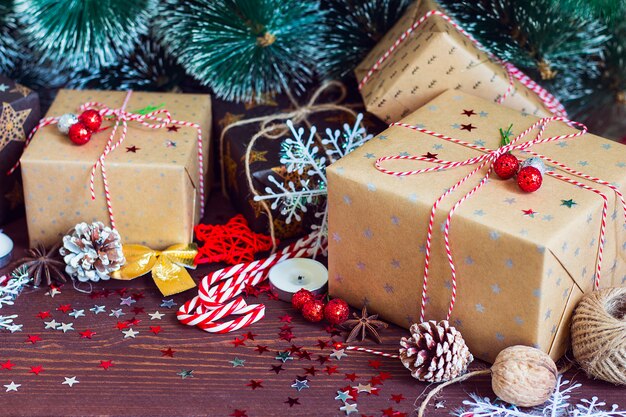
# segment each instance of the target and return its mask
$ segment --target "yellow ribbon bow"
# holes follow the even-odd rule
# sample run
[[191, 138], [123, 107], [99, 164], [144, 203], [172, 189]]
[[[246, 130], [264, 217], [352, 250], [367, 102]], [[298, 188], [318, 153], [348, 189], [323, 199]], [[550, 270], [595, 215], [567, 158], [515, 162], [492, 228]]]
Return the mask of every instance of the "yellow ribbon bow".
[[132, 244], [123, 246], [123, 251], [126, 261], [123, 267], [110, 276], [115, 279], [131, 280], [146, 274], [151, 271], [153, 279], [163, 295], [167, 296], [185, 291], [196, 286], [194, 281], [185, 268], [195, 269], [194, 260], [197, 253], [196, 243], [191, 244], [177, 244], [169, 247], [163, 251], [158, 251], [142, 245]]

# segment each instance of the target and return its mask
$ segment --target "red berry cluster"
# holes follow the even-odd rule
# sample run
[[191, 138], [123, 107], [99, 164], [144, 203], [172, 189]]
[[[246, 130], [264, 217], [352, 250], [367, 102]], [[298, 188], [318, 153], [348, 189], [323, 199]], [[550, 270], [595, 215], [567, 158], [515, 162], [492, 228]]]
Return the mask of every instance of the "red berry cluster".
[[317, 299], [313, 293], [305, 289], [301, 289], [292, 296], [292, 306], [296, 309], [301, 311], [305, 319], [312, 322], [318, 322], [325, 318], [331, 325], [338, 325], [344, 322], [349, 317], [349, 306], [343, 299], [337, 298], [331, 300], [326, 304], [321, 300]]
[[496, 174], [501, 178], [506, 180], [512, 178], [517, 174], [517, 183], [521, 190], [525, 192], [533, 192], [539, 189], [542, 184], [542, 174], [540, 170], [533, 166], [522, 166], [520, 170], [520, 162], [515, 156], [510, 153], [506, 153], [499, 156], [494, 163], [493, 167]]
[[78, 117], [78, 121], [69, 127], [68, 136], [72, 142], [78, 145], [85, 145], [91, 138], [92, 134], [98, 131], [102, 123], [102, 117], [97, 110], [89, 109], [82, 112]]

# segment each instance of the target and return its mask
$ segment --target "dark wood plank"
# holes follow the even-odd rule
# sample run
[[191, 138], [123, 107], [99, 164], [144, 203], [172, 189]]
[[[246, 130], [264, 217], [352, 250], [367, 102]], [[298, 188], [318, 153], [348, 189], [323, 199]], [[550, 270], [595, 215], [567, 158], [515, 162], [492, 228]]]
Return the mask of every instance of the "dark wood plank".
[[[12, 382], [22, 385], [17, 392], [7, 392], [0, 386], [1, 414], [15, 416], [80, 416], [89, 415], [178, 416], [228, 416], [236, 409], [245, 410], [248, 416], [288, 415], [293, 416], [327, 415], [334, 416], [346, 415], [339, 410], [340, 402], [334, 399], [336, 391], [350, 384], [366, 383], [380, 371], [389, 372], [392, 377], [379, 386], [378, 395], [361, 393], [357, 401], [359, 413], [378, 416], [387, 408], [409, 415], [414, 411], [414, 403], [428, 385], [414, 380], [398, 361], [355, 352], [340, 361], [333, 360], [323, 365], [316, 361], [317, 355], [329, 355], [331, 350], [317, 347], [318, 339], [330, 339], [322, 325], [307, 323], [286, 303], [270, 300], [264, 294], [257, 300], [250, 298], [251, 304], [258, 301], [267, 304], [267, 318], [247, 329], [228, 335], [213, 335], [177, 323], [174, 309], [159, 307], [162, 298], [148, 277], [129, 282], [111, 281], [98, 286], [97, 290], [129, 288], [129, 293], [142, 292], [144, 297], [132, 305], [145, 308], [145, 312], [135, 315], [141, 322], [133, 327], [140, 333], [134, 338], [125, 339], [116, 327], [117, 319], [108, 315], [113, 308], [121, 308], [127, 314], [118, 320], [132, 318], [129, 306], [120, 306], [120, 296], [114, 293], [105, 298], [93, 299], [74, 290], [71, 285], [63, 286], [61, 294], [53, 298], [44, 295], [44, 290], [28, 290], [19, 297], [15, 306], [2, 308], [0, 315], [19, 314], [16, 322], [24, 325], [22, 332], [0, 334], [0, 365], [8, 360], [16, 365], [10, 370], [0, 369], [0, 385]], [[446, 389], [438, 401], [444, 401], [444, 408], [429, 407], [428, 416], [447, 415], [462, 404], [471, 392], [493, 397], [488, 377], [479, 377]], [[271, 366], [280, 364], [274, 358], [276, 351], [288, 348], [291, 344], [278, 338], [279, 329], [284, 323], [278, 318], [286, 314], [293, 317], [294, 344], [302, 346], [312, 354], [312, 361], [305, 359], [289, 361], [283, 366], [285, 370], [278, 375], [271, 371]], [[584, 384], [573, 398], [598, 396], [609, 404], [616, 403], [625, 408], [624, 390], [601, 382], [588, 380], [581, 371], [571, 370], [566, 376]], [[384, 344], [379, 346], [367, 341], [361, 345], [391, 352], [397, 351], [399, 339], [406, 331], [392, 326], [383, 332]], [[44, 330], [43, 320], [35, 316], [40, 311], [49, 311], [57, 322], [73, 322], [75, 331]], [[214, 211], [207, 221], [224, 221], [231, 213], [226, 202], [214, 196], [209, 206]], [[17, 240], [17, 257], [26, 245], [24, 221], [8, 225], [6, 231]], [[310, 388], [298, 392], [290, 385], [312, 365], [318, 373], [309, 377]], [[71, 304], [72, 308], [85, 310], [85, 317], [73, 318], [55, 309], [63, 304]], [[230, 342], [249, 330], [255, 334], [255, 340], [237, 348]], [[95, 315], [88, 310], [95, 305], [106, 305], [107, 314]], [[147, 314], [157, 310], [166, 314], [162, 320], [151, 320]], [[62, 384], [64, 378], [75, 376], [80, 382], [72, 387]], [[253, 390], [247, 386], [251, 379], [262, 380], [263, 387]], [[91, 339], [81, 338], [78, 332], [89, 329], [97, 333]], [[193, 377], [184, 379], [177, 375], [183, 369], [193, 369]], [[172, 297], [178, 305], [193, 295], [189, 293]], [[230, 361], [237, 357], [246, 361], [244, 367], [233, 367]], [[261, 355], [253, 349], [257, 345], [267, 345], [270, 351]], [[101, 360], [112, 360], [114, 366], [105, 371], [100, 365]], [[162, 356], [161, 350], [171, 347], [175, 352], [173, 358]], [[337, 366], [338, 373], [328, 375], [324, 371], [326, 365]], [[27, 342], [27, 335], [39, 335], [42, 340], [34, 344]], [[288, 397], [298, 398], [300, 404], [292, 407], [285, 403]], [[45, 368], [38, 376], [30, 372], [31, 367], [41, 365]], [[402, 394], [406, 399], [398, 403], [391, 400], [391, 394]], [[204, 266], [193, 273], [198, 278], [211, 269]], [[352, 383], [345, 378], [345, 373], [356, 373], [359, 377]], [[369, 366], [368, 361], [379, 359], [381, 364], [378, 370]], [[148, 326], [162, 326], [159, 335], [152, 334]], [[473, 368], [484, 367], [484, 363], [474, 363]], [[335, 336], [336, 342], [344, 338]]]

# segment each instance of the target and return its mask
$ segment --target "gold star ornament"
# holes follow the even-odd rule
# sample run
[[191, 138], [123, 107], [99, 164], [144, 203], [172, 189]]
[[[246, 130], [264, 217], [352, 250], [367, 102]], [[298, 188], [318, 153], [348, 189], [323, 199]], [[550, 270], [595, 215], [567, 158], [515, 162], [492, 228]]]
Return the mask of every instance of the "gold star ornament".
[[32, 109], [21, 110], [23, 111], [17, 111], [12, 107], [10, 103], [2, 102], [2, 110], [0, 114], [0, 152], [7, 146], [10, 141], [25, 141], [25, 134], [23, 126]]

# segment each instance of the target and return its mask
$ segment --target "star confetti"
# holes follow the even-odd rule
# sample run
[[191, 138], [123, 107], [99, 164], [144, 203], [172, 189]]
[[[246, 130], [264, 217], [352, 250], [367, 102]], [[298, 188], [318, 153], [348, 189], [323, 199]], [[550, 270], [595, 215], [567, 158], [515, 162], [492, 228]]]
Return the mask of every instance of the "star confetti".
[[6, 392], [14, 391], [17, 392], [19, 387], [22, 385], [20, 384], [15, 384], [13, 381], [9, 384], [3, 386], [6, 388]]
[[391, 396], [391, 400], [397, 402], [395, 403], [399, 403], [405, 399], [406, 398], [402, 395], [404, 394], [392, 394]]
[[10, 362], [12, 361], [8, 360], [4, 363], [0, 364], [0, 367], [3, 369], [10, 370], [16, 365]]
[[144, 308], [142, 307], [133, 307], [131, 310], [132, 313], [136, 315], [145, 313], [144, 312]]
[[280, 317], [279, 318], [281, 322], [290, 323], [292, 322], [292, 317], [286, 314]]
[[44, 319], [48, 318], [53, 317], [52, 316], [49, 311], [43, 311], [45, 312], [40, 312], [35, 316], [42, 319]]
[[132, 297], [127, 297], [123, 298], [120, 298], [120, 305], [123, 305], [130, 306], [134, 303], [136, 303], [136, 300], [132, 299]]
[[30, 371], [28, 372], [33, 373], [36, 375], [40, 375], [38, 374], [40, 373], [44, 370], [42, 365], [38, 365], [38, 366], [31, 367]]
[[169, 308], [169, 309], [173, 308], [176, 304], [173, 299], [168, 299], [170, 300], [162, 300], [161, 307]]
[[303, 349], [296, 353], [299, 359], [304, 359], [311, 360], [311, 356], [309, 352], [307, 350]]
[[234, 367], [244, 367], [245, 363], [246, 360], [236, 357], [231, 361], [229, 361], [232, 365]]
[[345, 412], [347, 416], [348, 415], [349, 415], [354, 412], [354, 413], [358, 413], [357, 404], [355, 403], [352, 404], [346, 403], [338, 409]]
[[258, 352], [259, 354], [263, 354], [264, 352], [268, 352], [269, 350], [267, 346], [259, 345], [258, 344], [254, 350]]
[[337, 366], [333, 365], [327, 365], [324, 371], [329, 375], [331, 375], [335, 373], [338, 373]]
[[289, 404], [290, 408], [294, 406], [295, 405], [300, 405], [299, 400], [298, 398], [294, 398], [288, 397], [288, 399], [283, 403], [288, 404]]
[[306, 376], [307, 375], [315, 376], [317, 371], [314, 366], [312, 366], [308, 368], [303, 368], [305, 372]]
[[28, 335], [26, 342], [26, 343], [30, 343], [34, 344], [37, 342], [42, 340], [40, 336], [38, 335]]
[[155, 313], [149, 313], [150, 319], [153, 320], [161, 320], [164, 315], [158, 311], [153, 312]]
[[345, 403], [348, 400], [353, 399], [351, 395], [350, 396], [349, 391], [337, 391], [337, 396], [333, 399], [341, 401]]
[[69, 304], [65, 304], [67, 305], [59, 305], [61, 306], [57, 307], [57, 311], [62, 311], [60, 312], [66, 313], [71, 309], [71, 305]]
[[82, 332], [79, 332], [81, 338], [93, 339], [92, 338], [92, 336], [96, 334], [96, 332], [94, 332], [89, 329], [86, 330]]
[[119, 318], [120, 316], [126, 314], [124, 313], [123, 313], [121, 309], [112, 309], [110, 314], [109, 315], [109, 316]]
[[134, 330], [135, 329], [130, 328], [130, 329], [122, 331], [122, 332], [124, 335], [124, 339], [129, 338], [135, 338], [138, 333], [139, 335], [139, 332]]
[[254, 390], [258, 388], [263, 388], [262, 382], [264, 382], [261, 380], [249, 380], [251, 381], [247, 384], [245, 385], [251, 387], [252, 390]]
[[299, 393], [302, 389], [306, 389], [310, 388], [308, 384], [308, 380], [305, 379], [303, 380], [296, 379], [292, 385], [291, 386], [291, 387], [296, 389]]
[[271, 365], [271, 367], [270, 371], [272, 371], [278, 374], [282, 371], [284, 371], [282, 364], [280, 365]]
[[174, 357], [174, 353], [177, 351], [172, 350], [171, 347], [169, 347], [166, 349], [161, 351], [163, 357], [167, 356], [168, 357]]
[[57, 330], [60, 330], [64, 332], [62, 333], [68, 333], [66, 332], [72, 330], [76, 330], [73, 327], [73, 323], [61, 323], [57, 328]]
[[111, 360], [103, 361], [102, 359], [99, 366], [103, 368], [104, 370], [108, 370], [109, 368], [114, 366], [114, 365]]
[[77, 384], [81, 382], [79, 381], [78, 381], [76, 376], [74, 376], [70, 378], [68, 377], [64, 377], [64, 382], [62, 382], [62, 384], [67, 385], [72, 388], [74, 384]]
[[198, 249], [198, 253], [195, 259], [195, 263], [199, 264], [219, 262], [224, 262], [231, 265], [235, 265], [244, 262], [250, 262], [254, 260], [254, 255], [258, 252], [262, 252], [270, 250], [273, 245], [271, 238], [265, 235], [253, 232], [249, 227], [243, 215], [239, 214], [232, 218], [224, 225], [209, 225], [199, 224], [194, 229], [196, 235], [196, 239], [202, 244]]
[[354, 373], [347, 374], [346, 372], [345, 377], [345, 379], [349, 380], [353, 382], [359, 377]]
[[94, 307], [89, 310], [94, 314], [105, 313], [105, 306], [99, 305], [95, 305]]
[[365, 392], [370, 393], [372, 392], [372, 388], [371, 384], [364, 385], [364, 384], [359, 383], [357, 387], [356, 388], [360, 394], [360, 392]]
[[58, 287], [52, 286], [51, 287], [50, 291], [47, 292], [43, 295], [49, 296], [52, 298], [61, 293], [60, 289]]
[[289, 351], [286, 351], [282, 352], [277, 352], [277, 356], [274, 358], [277, 360], [279, 360], [283, 362], [284, 363], [288, 360], [292, 360], [294, 359]]
[[75, 318], [76, 318], [80, 317], [85, 316], [84, 311], [85, 310], [78, 310], [74, 309], [73, 311], [69, 313], [69, 315]]
[[323, 350], [324, 349], [329, 346], [330, 346], [330, 343], [327, 341], [323, 341], [325, 340], [318, 339], [318, 343], [316, 344], [320, 347], [319, 348]]
[[368, 365], [373, 368], [375, 369], [379, 369], [381, 365], [381, 362], [378, 360], [368, 360]]
[[235, 338], [234, 340], [229, 343], [231, 343], [235, 346], [233, 347], [238, 347], [242, 345], [245, 346], [245, 343], [246, 339], [244, 338]]
[[335, 358], [336, 360], [340, 360], [344, 357], [349, 356], [345, 353], [345, 349], [338, 349], [340, 350], [335, 349], [330, 355], [331, 358]]
[[539, 213], [537, 212], [532, 209], [528, 209], [526, 210], [522, 210], [524, 216], [529, 216], [527, 217], [533, 218], [536, 216], [534, 215]]
[[577, 203], [572, 199], [568, 199], [570, 200], [561, 200], [561, 205], [566, 207], [571, 208], [575, 205], [577, 205]]
[[244, 410], [235, 409], [230, 415], [232, 417], [248, 417], [246, 411]]
[[194, 377], [193, 372], [195, 371], [191, 370], [188, 370], [182, 369], [181, 372], [177, 373], [177, 375], [181, 376], [181, 379], [192, 378]]
[[317, 355], [317, 361], [321, 363], [319, 364], [322, 365], [330, 360], [328, 355]]
[[157, 335], [162, 331], [161, 326], [149, 326], [151, 332]]

